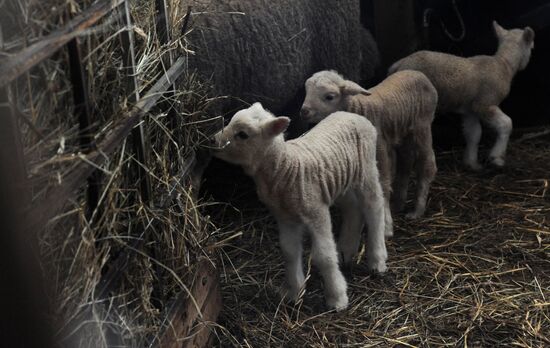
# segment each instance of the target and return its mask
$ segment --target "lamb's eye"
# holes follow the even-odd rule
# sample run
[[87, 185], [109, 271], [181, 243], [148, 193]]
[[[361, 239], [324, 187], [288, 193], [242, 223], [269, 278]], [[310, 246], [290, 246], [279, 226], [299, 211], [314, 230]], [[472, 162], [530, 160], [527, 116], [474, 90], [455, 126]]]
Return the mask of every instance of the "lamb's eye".
[[235, 134], [235, 138], [238, 138], [243, 140], [248, 138], [249, 136], [246, 132], [242, 131], [239, 131], [239, 132]]
[[334, 99], [334, 95], [330, 94], [329, 94], [325, 96], [325, 100], [330, 101], [332, 101]]

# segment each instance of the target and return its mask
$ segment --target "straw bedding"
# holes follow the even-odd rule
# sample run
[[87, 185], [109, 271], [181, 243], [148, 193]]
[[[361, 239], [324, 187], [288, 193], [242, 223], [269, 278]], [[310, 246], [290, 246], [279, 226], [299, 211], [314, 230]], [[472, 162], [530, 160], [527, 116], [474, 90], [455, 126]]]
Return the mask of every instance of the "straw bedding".
[[[549, 222], [550, 216], [550, 153], [548, 149], [550, 138], [541, 138], [511, 144], [508, 165], [504, 171], [487, 171], [477, 174], [464, 171], [459, 165], [460, 150], [440, 152], [437, 159], [440, 170], [433, 185], [426, 217], [414, 222], [396, 217], [395, 236], [388, 244], [389, 261], [387, 273], [381, 277], [369, 276], [363, 254], [347, 278], [349, 282], [350, 308], [343, 313], [325, 312], [319, 274], [310, 268], [306, 293], [295, 306], [279, 301], [278, 288], [284, 279], [284, 269], [278, 248], [276, 226], [265, 210], [249, 203], [240, 204], [239, 213], [243, 220], [238, 237], [222, 249], [220, 261], [225, 306], [217, 332], [223, 345], [251, 347], [274, 346], [348, 347], [391, 346], [411, 347], [446, 346], [505, 347], [541, 347], [549, 344], [550, 320], [549, 300], [550, 294]], [[229, 214], [231, 222], [237, 217]]]

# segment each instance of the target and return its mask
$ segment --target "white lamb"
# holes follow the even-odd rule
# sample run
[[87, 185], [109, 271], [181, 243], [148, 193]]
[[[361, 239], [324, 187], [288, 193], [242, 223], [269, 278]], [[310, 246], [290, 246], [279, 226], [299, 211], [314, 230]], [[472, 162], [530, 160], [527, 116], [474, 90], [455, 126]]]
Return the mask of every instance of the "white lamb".
[[492, 56], [483, 55], [465, 58], [437, 52], [425, 51], [420, 51], [402, 59], [391, 66], [389, 70], [390, 74], [400, 70], [409, 69], [421, 71], [428, 77], [435, 87], [439, 95], [438, 112], [455, 112], [462, 115], [466, 144], [463, 160], [465, 165], [473, 170], [481, 169], [478, 159], [478, 147], [481, 137], [482, 130], [480, 120], [495, 131], [498, 135], [489, 155], [489, 160], [498, 167], [505, 165], [505, 155], [508, 142], [512, 129], [512, 120], [498, 106], [509, 93], [513, 77], [517, 72], [525, 69], [528, 64], [534, 44], [535, 33], [531, 28], [506, 30], [501, 27], [497, 22], [493, 22], [494, 29], [499, 42], [496, 54]]
[[[322, 71], [316, 73], [306, 81], [306, 95], [300, 115], [311, 123], [316, 123], [335, 111], [346, 111], [363, 115], [373, 123], [378, 133], [378, 145], [377, 158], [385, 200], [386, 236], [392, 235], [392, 220], [389, 202], [392, 189], [392, 173], [395, 172], [395, 177], [392, 200], [396, 211], [400, 211], [404, 208], [410, 176], [413, 171], [413, 165], [416, 164], [417, 189], [415, 207], [413, 211], [407, 214], [407, 218], [418, 218], [424, 214], [430, 185], [436, 175], [437, 169], [432, 143], [431, 125], [437, 104], [437, 92], [425, 75], [415, 71], [404, 71], [386, 78], [383, 82], [367, 91], [356, 83], [345, 79], [335, 71]], [[392, 170], [395, 161], [396, 171]], [[394, 151], [396, 156], [394, 161]]]
[[283, 135], [291, 119], [285, 117], [276, 117], [264, 109], [261, 104], [257, 103], [236, 113], [228, 125], [214, 137], [219, 147], [212, 155], [228, 162], [242, 166], [246, 173], [254, 179], [260, 200], [270, 209], [278, 224], [280, 243], [285, 261], [288, 297], [295, 301], [305, 281], [302, 263], [302, 240], [304, 233], [309, 234], [312, 244], [312, 260], [319, 269], [325, 284], [326, 306], [340, 311], [348, 306], [347, 285], [338, 265], [338, 254], [332, 232], [329, 208], [338, 199], [342, 200], [340, 205], [353, 212], [351, 219], [343, 223], [338, 247], [346, 260], [351, 260], [357, 249], [364, 220], [368, 224], [367, 251], [367, 261], [370, 269], [380, 272], [386, 271], [387, 252], [384, 239], [383, 196], [375, 163], [377, 131], [368, 120], [353, 114], [342, 112], [331, 115], [305, 135], [297, 139], [285, 141]]

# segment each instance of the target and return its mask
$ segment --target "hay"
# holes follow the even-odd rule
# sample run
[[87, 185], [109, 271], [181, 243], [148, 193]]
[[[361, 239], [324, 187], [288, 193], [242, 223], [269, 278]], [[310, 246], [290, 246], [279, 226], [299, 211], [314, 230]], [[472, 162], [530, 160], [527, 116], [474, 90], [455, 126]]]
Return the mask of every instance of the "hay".
[[[100, 205], [91, 215], [87, 214], [85, 183], [60, 215], [54, 218], [39, 235], [43, 272], [49, 281], [48, 288], [52, 310], [49, 315], [54, 323], [57, 339], [66, 346], [101, 347], [116, 345], [125, 346], [145, 346], [158, 334], [165, 304], [187, 288], [194, 273], [196, 258], [210, 255], [207, 249], [217, 229], [199, 212], [200, 208], [191, 197], [190, 187], [182, 175], [191, 154], [203, 140], [199, 126], [209, 122], [204, 108], [212, 99], [207, 97], [209, 86], [198, 81], [191, 75], [180, 83], [177, 93], [163, 97], [162, 107], [152, 111], [143, 122], [148, 138], [149, 164], [138, 163], [133, 152], [131, 136], [98, 170], [101, 174]], [[79, 155], [78, 122], [72, 111], [73, 99], [68, 67], [68, 52], [64, 48], [55, 55], [31, 70], [12, 85], [12, 98], [21, 121], [22, 139], [34, 201], [44, 198], [46, 188], [63, 184], [67, 175], [83, 158]], [[80, 37], [80, 47], [87, 74], [96, 141], [103, 139], [112, 127], [132, 106], [126, 88], [127, 69], [124, 65], [119, 35], [124, 29], [121, 13], [115, 12]], [[52, 1], [44, 2], [27, 0], [10, 7], [14, 18], [26, 19], [17, 26], [24, 29], [6, 34], [5, 53], [16, 52], [65, 22], [67, 7], [77, 13], [93, 2]], [[161, 46], [155, 32], [154, 2], [131, 1], [136, 51], [136, 73], [142, 95], [159, 78], [164, 70], [161, 57], [177, 48], [177, 42]], [[141, 201], [136, 169], [143, 165], [151, 180], [153, 200], [147, 204]], [[100, 296], [101, 281], [121, 256], [127, 258], [106, 298]], [[170, 115], [162, 110], [173, 109]]]
[[295, 306], [281, 302], [278, 290], [284, 279], [284, 270], [277, 242], [276, 225], [265, 209], [249, 202], [243, 204], [238, 214], [225, 214], [224, 223], [243, 216], [242, 234], [219, 250], [224, 307], [216, 333], [222, 346], [263, 347], [271, 346], [338, 347], [399, 346], [405, 347], [450, 346], [501, 347], [505, 346], [540, 347], [550, 345], [550, 272], [549, 244], [550, 232], [550, 155], [547, 137], [512, 144], [509, 153], [508, 167], [503, 171], [486, 171], [478, 174], [466, 172], [460, 167], [460, 150], [439, 153], [438, 164], [440, 170], [432, 187], [427, 217], [412, 223], [397, 216], [395, 237], [388, 242], [389, 272], [381, 277], [369, 275], [362, 252], [359, 261], [347, 278], [349, 282], [350, 308], [342, 313], [326, 312], [320, 277], [314, 268], [308, 270], [307, 292]]

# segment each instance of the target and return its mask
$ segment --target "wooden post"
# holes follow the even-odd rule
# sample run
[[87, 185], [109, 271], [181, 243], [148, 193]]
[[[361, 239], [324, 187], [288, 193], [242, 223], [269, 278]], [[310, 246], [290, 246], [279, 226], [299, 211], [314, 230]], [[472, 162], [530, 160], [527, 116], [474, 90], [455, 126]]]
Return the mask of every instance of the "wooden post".
[[[166, 0], [155, 0], [156, 14], [156, 32], [160, 45], [167, 46], [171, 43], [171, 36], [170, 25]], [[178, 128], [178, 123], [177, 116], [170, 100], [175, 97], [176, 86], [173, 84], [166, 93], [166, 100], [158, 105], [162, 110], [167, 110], [168, 128], [172, 136]], [[182, 159], [178, 157], [178, 151], [176, 151], [171, 147], [168, 154], [170, 157], [170, 162], [176, 164], [171, 173], [173, 175], [177, 175], [179, 165]], [[172, 66], [174, 57], [172, 50], [168, 50], [161, 58], [162, 66], [159, 68], [165, 70], [167, 66]]]
[[[156, 21], [156, 30], [160, 43], [164, 45], [169, 44], [171, 39], [170, 30], [170, 24], [168, 16], [168, 8], [166, 0], [155, 0], [155, 4], [157, 16]], [[168, 51], [164, 58], [165, 66], [170, 66], [173, 62], [173, 55], [172, 51]]]
[[[135, 61], [134, 38], [128, 0], [124, 0], [124, 18], [127, 29], [121, 33], [121, 37], [124, 55], [124, 61], [127, 68], [127, 81], [128, 101], [134, 105], [140, 99], [138, 83], [136, 76]], [[144, 128], [142, 122], [132, 130], [133, 143], [133, 147], [136, 158], [142, 165], [136, 166], [139, 174], [140, 192], [142, 201], [147, 204], [151, 201], [151, 189], [149, 176], [143, 166], [147, 166], [148, 162], [146, 147], [147, 140]]]
[[[74, 112], [77, 117], [79, 124], [79, 134], [81, 151], [87, 153], [95, 148], [95, 144], [92, 133], [93, 130], [91, 117], [90, 104], [84, 69], [82, 65], [80, 49], [78, 39], [74, 37], [67, 45], [69, 56], [70, 75], [73, 89], [74, 108]], [[89, 219], [93, 212], [97, 207], [99, 200], [101, 173], [96, 169], [87, 180], [88, 184], [87, 191], [87, 215]]]

